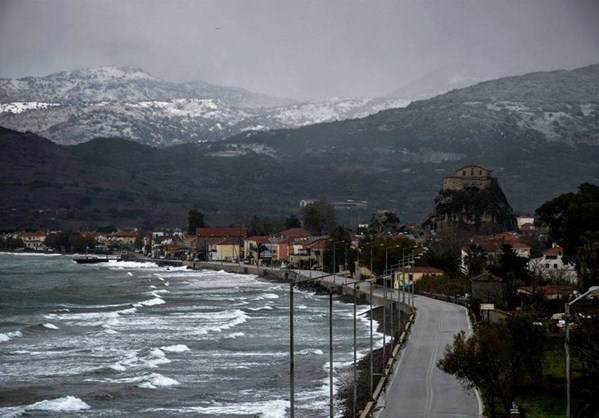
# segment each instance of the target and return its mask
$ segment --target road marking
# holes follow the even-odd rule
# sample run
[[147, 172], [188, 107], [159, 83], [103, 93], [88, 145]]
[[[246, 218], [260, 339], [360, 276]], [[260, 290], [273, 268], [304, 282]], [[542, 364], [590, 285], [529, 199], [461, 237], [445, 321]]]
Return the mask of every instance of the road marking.
[[424, 414], [425, 417], [430, 418], [432, 409], [432, 405], [434, 397], [433, 385], [432, 381], [432, 377], [435, 366], [437, 362], [437, 358], [440, 342], [440, 335], [442, 327], [443, 317], [439, 310], [437, 331], [435, 334], [435, 342], [429, 365], [426, 376], [426, 381], [427, 397], [425, 405]]

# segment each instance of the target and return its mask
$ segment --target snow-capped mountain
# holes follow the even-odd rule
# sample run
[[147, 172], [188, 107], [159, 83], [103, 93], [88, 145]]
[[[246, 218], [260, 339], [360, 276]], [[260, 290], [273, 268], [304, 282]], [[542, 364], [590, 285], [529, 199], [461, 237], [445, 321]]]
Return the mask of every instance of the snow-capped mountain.
[[0, 79], [0, 126], [22, 131], [31, 131], [63, 144], [81, 143], [96, 137], [117, 136], [156, 146], [166, 146], [179, 143], [218, 140], [248, 130], [265, 130], [297, 127], [317, 123], [364, 117], [384, 109], [406, 106], [409, 102], [401, 99], [333, 98], [304, 103], [253, 93], [240, 88], [216, 86], [200, 81], [181, 83], [173, 83], [158, 79], [141, 70], [133, 68], [100, 67], [54, 74], [44, 77], [30, 77], [19, 79]]

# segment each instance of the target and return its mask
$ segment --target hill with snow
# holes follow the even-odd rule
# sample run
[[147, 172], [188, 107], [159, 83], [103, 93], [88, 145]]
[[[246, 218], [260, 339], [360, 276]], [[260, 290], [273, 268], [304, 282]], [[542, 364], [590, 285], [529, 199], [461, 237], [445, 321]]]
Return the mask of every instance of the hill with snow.
[[98, 137], [120, 137], [155, 146], [159, 146], [219, 140], [249, 130], [267, 130], [298, 127], [319, 123], [364, 117], [385, 109], [405, 106], [410, 102], [402, 99], [332, 98], [304, 103], [253, 93], [241, 88], [217, 86], [200, 81], [175, 83], [158, 79], [139, 69], [132, 68], [100, 67], [52, 74], [44, 77], [30, 77], [18, 79], [0, 79], [0, 126], [21, 131], [30, 131], [63, 144], [77, 144]]

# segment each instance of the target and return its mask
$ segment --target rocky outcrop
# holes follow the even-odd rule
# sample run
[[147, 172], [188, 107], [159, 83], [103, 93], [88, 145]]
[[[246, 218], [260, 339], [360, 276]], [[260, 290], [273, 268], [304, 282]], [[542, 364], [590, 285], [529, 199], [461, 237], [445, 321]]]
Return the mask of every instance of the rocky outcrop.
[[460, 231], [472, 233], [489, 234], [516, 229], [516, 221], [513, 211], [497, 181], [493, 179], [487, 188], [469, 187], [455, 190], [445, 189], [441, 190], [435, 200], [434, 212], [424, 221], [424, 226], [436, 231]]

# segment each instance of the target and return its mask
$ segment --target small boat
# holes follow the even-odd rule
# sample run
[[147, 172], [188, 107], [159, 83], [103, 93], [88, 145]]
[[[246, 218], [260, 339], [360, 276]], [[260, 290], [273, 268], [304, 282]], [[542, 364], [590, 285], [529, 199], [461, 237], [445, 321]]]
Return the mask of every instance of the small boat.
[[82, 256], [74, 257], [73, 260], [74, 261], [79, 264], [92, 264], [99, 263], [108, 262], [111, 260], [107, 257], [101, 257], [93, 256], [85, 255], [87, 256]]

